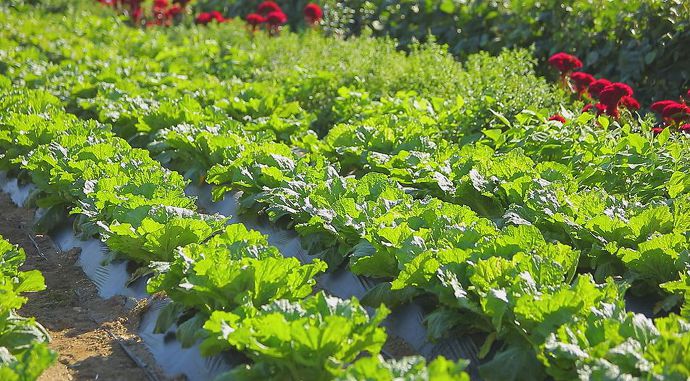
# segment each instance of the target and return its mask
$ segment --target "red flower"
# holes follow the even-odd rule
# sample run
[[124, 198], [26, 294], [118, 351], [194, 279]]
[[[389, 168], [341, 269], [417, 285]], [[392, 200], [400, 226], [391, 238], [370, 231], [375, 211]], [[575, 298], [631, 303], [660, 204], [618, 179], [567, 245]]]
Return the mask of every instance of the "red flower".
[[680, 131], [684, 133], [689, 133], [690, 135], [690, 123], [688, 123], [681, 125], [679, 128]]
[[600, 103], [606, 106], [606, 113], [611, 116], [615, 117], [619, 117], [618, 108], [619, 103], [623, 97], [628, 96], [632, 96], [633, 92], [631, 88], [627, 85], [623, 83], [617, 82], [611, 84], [607, 86], [599, 93]]
[[599, 95], [601, 103], [608, 105], [617, 105], [621, 98], [625, 96], [633, 96], [633, 91], [628, 85], [619, 82], [615, 82], [607, 86], [601, 91]]
[[672, 100], [661, 100], [663, 101], [658, 101], [654, 103], [650, 106], [650, 109], [654, 112], [660, 115], [662, 115], [665, 107], [667, 106], [678, 103]]
[[198, 14], [196, 18], [195, 17], [195, 22], [198, 24], [206, 25], [207, 24], [213, 19], [210, 13], [203, 12], [199, 14]]
[[282, 12], [281, 8], [275, 2], [271, 1], [265, 1], [259, 4], [257, 9], [259, 14], [266, 16], [271, 13], [274, 12]]
[[593, 98], [598, 99], [601, 91], [607, 86], [611, 84], [610, 80], [604, 79], [599, 79], [594, 81], [589, 84], [589, 89], [588, 89], [590, 94]]
[[549, 121], [558, 121], [562, 123], [566, 123], [567, 121], [562, 115], [558, 114], [555, 114], [548, 118]]
[[219, 11], [213, 10], [215, 11], [211, 11], [209, 14], [211, 18], [219, 23], [221, 23], [225, 21], [225, 19]]
[[581, 72], [572, 73], [570, 77], [573, 83], [575, 90], [578, 94], [582, 94], [587, 90], [589, 85], [595, 80], [593, 76], [587, 73]]
[[690, 107], [684, 104], [676, 102], [672, 102], [674, 103], [668, 105], [663, 109], [662, 113], [662, 117], [672, 119], [677, 122], [686, 119], [690, 113]]
[[548, 59], [549, 64], [561, 72], [562, 77], [563, 76], [575, 69], [580, 68], [583, 66], [581, 61], [576, 57], [566, 53], [562, 52], [553, 55]]
[[140, 24], [143, 14], [142, 8], [136, 7], [132, 12], [132, 17], [134, 24]]
[[266, 22], [266, 18], [265, 18], [259, 14], [255, 13], [251, 13], [247, 15], [246, 20], [248, 24], [255, 28], [256, 26], [265, 22]]
[[620, 114], [618, 109], [617, 106], [613, 107], [609, 106], [606, 106], [605, 111], [606, 114], [616, 119], [620, 117]]
[[620, 105], [624, 107], [629, 110], [638, 110], [640, 109], [640, 105], [639, 103], [634, 97], [630, 96], [623, 96], [620, 101]]
[[606, 106], [600, 103], [596, 103], [598, 104], [588, 104], [583, 107], [581, 111], [582, 113], [589, 112], [594, 112], [598, 116], [602, 114], [606, 111]]
[[651, 129], [654, 135], [657, 135], [664, 131], [664, 128], [660, 127], [655, 127]]
[[305, 19], [308, 23], [312, 25], [317, 23], [321, 20], [323, 16], [323, 12], [320, 6], [314, 3], [310, 3], [305, 6], [303, 11]]
[[174, 17], [178, 15], [183, 13], [183, 9], [182, 6], [178, 5], [174, 5], [166, 11], [166, 15], [170, 17]]
[[153, 8], [157, 8], [159, 9], [163, 8], [167, 8], [169, 4], [168, 0], [154, 0], [153, 4]]
[[272, 27], [276, 27], [280, 25], [285, 24], [287, 21], [287, 16], [281, 11], [275, 11], [270, 13], [266, 16], [266, 20]]

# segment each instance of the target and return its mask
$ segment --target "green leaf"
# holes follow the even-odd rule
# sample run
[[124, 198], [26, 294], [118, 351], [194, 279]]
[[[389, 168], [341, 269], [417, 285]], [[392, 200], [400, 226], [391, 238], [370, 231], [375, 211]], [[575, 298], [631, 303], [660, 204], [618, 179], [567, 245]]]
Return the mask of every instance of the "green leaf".
[[665, 128], [660, 134], [656, 136], [656, 139], [660, 146], [664, 146], [669, 139], [671, 130], [670, 128]]
[[492, 359], [479, 367], [479, 372], [482, 378], [488, 380], [505, 380], [509, 381], [536, 380], [543, 380], [547, 378], [543, 366], [537, 359], [536, 355], [532, 349], [528, 347], [512, 346], [494, 355]]
[[597, 121], [601, 127], [605, 130], [609, 128], [610, 122], [609, 118], [606, 116], [602, 115], [597, 118]]
[[443, 12], [448, 14], [452, 14], [455, 10], [455, 5], [453, 1], [454, 0], [442, 0], [439, 6], [439, 9]]
[[279, 374], [289, 374], [296, 379], [331, 379], [340, 374], [352, 362], [365, 353], [379, 353], [386, 338], [385, 331], [378, 326], [389, 312], [384, 306], [377, 309], [375, 315], [370, 318], [365, 310], [354, 300], [344, 300], [328, 296], [321, 292], [294, 304], [282, 299], [259, 309], [245, 309], [238, 315], [216, 312], [204, 326], [210, 336], [201, 347], [206, 352], [225, 342], [226, 346], [245, 351], [254, 362], [247, 368], [231, 371], [259, 375], [267, 369], [272, 369]]

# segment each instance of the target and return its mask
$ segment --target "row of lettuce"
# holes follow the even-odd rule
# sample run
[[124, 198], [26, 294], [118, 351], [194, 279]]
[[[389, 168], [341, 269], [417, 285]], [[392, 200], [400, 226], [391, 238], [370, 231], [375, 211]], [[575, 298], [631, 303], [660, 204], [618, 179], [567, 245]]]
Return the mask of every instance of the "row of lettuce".
[[23, 271], [19, 269], [27, 259], [24, 250], [0, 237], [0, 379], [10, 381], [20, 381], [36, 379], [46, 369], [52, 364], [56, 357], [55, 353], [48, 348], [50, 337], [47, 331], [32, 318], [25, 318], [18, 315], [17, 311], [28, 301], [24, 293], [45, 290], [44, 278], [38, 270]]
[[156, 329], [165, 333], [173, 323], [179, 323], [176, 332], [180, 341], [187, 346], [202, 340], [201, 347], [205, 355], [232, 350], [249, 363], [219, 377], [274, 378], [289, 374], [291, 379], [375, 378], [408, 377], [423, 379], [439, 377], [468, 377], [462, 371], [464, 365], [439, 358], [426, 367], [422, 358], [406, 358], [396, 362], [382, 360], [380, 351], [387, 334], [379, 325], [389, 312], [383, 305], [371, 317], [356, 299], [344, 300], [314, 292], [315, 276], [327, 268], [323, 262], [301, 265], [295, 258], [284, 258], [275, 247], [269, 246], [265, 236], [236, 224], [226, 226], [226, 218], [198, 213], [193, 200], [184, 194], [185, 182], [180, 175], [165, 169], [143, 150], [133, 148], [122, 139], [114, 136], [108, 127], [95, 122], [82, 121], [62, 110], [57, 99], [39, 91], [12, 90], [9, 81], [3, 81], [0, 144], [3, 155], [1, 168], [36, 186], [31, 202], [47, 210], [41, 221], [43, 227], [52, 222], [63, 221], [65, 212], [76, 215], [74, 229], [84, 237], [100, 236], [115, 256], [155, 270], [156, 274], [148, 285], [150, 293], [165, 292], [175, 301], [164, 311]]
[[[231, 123], [201, 127], [199, 122], [194, 126], [182, 124], [153, 133], [157, 140], [149, 147], [172, 168], [182, 171], [190, 170], [215, 185], [214, 194], [218, 200], [231, 190], [242, 190], [242, 207], [266, 214], [275, 222], [285, 217], [301, 236], [309, 249], [334, 267], [346, 260], [353, 273], [388, 280], [370, 291], [364, 301], [374, 306], [384, 300], [390, 307], [413, 298], [433, 296], [440, 304], [426, 318], [432, 339], [470, 332], [484, 332], [504, 343], [503, 351], [481, 369], [485, 378], [500, 378], [495, 369], [517, 369], [506, 358], [514, 359], [528, 375], [541, 367], [528, 361], [530, 348], [539, 354], [545, 338], [526, 339], [514, 331], [532, 335], [528, 324], [514, 311], [533, 303], [522, 283], [524, 275], [539, 294], [567, 285], [573, 278], [578, 263], [582, 270], [592, 269], [601, 281], [611, 275], [626, 275], [626, 279], [644, 292], [666, 296], [659, 308], [673, 309], [683, 299], [659, 289], [684, 291], [685, 214], [682, 199], [671, 205], [633, 203], [599, 189], [583, 188], [565, 164], [544, 161], [537, 164], [517, 149], [500, 155], [484, 145], [460, 147], [437, 139], [433, 144], [424, 134], [406, 135], [399, 128], [391, 129], [361, 127], [347, 134], [349, 145], [315, 155], [296, 154], [289, 146], [253, 132], [248, 139], [240, 126]], [[509, 226], [500, 230], [492, 221], [459, 204], [468, 205], [482, 215], [499, 219]], [[542, 234], [582, 250], [582, 256], [563, 244], [548, 244]], [[630, 139], [654, 146], [649, 136], [631, 134]], [[553, 324], [557, 325], [572, 317], [570, 308]], [[573, 377], [572, 373], [559, 374], [549, 367], [546, 372], [558, 377]], [[333, 165], [320, 158], [325, 153], [341, 165]], [[369, 145], [378, 143], [398, 151], [394, 152]], [[355, 172], [357, 177], [340, 175]], [[507, 319], [501, 312], [511, 311]], [[526, 357], [511, 357], [519, 352]]]
[[[401, 93], [388, 97], [345, 88], [329, 92], [318, 103], [299, 93], [313, 87], [295, 84], [294, 75], [264, 83], [237, 80], [261, 77], [261, 73], [239, 73], [245, 65], [268, 57], [225, 46], [223, 60], [233, 63], [230, 72], [213, 76], [184, 65], [198, 45], [178, 47], [175, 55], [141, 54], [137, 47], [152, 37], [135, 36], [134, 40], [106, 37], [84, 26], [86, 37], [69, 37], [68, 46], [87, 46], [77, 59], [60, 54], [53, 30], [39, 31], [26, 24], [9, 28], [8, 73], [19, 84], [50, 89], [74, 114], [112, 124], [114, 133], [137, 145], [148, 147], [158, 160], [194, 179], [213, 183], [217, 199], [230, 190], [242, 190], [242, 207], [293, 225], [307, 246], [333, 269], [346, 261], [353, 272], [383, 280], [363, 300], [374, 307], [385, 301], [391, 307], [414, 298], [431, 300], [433, 307], [426, 320], [432, 338], [470, 333], [484, 333], [482, 376], [502, 380], [509, 374], [536, 376], [547, 374], [557, 379], [602, 377], [607, 374], [686, 378], [687, 321], [677, 315], [653, 320], [626, 311], [623, 301], [627, 286], [661, 297], [658, 310], [674, 310], [687, 290], [687, 215], [683, 200], [688, 183], [681, 158], [686, 150], [683, 138], [663, 134], [654, 141], [634, 115], [625, 115], [620, 125], [604, 117], [568, 115], [570, 123], [548, 122], [538, 111], [505, 116], [496, 113], [494, 127], [480, 132], [476, 126], [492, 124], [468, 105], [486, 103], [485, 90], [514, 82], [516, 91], [542, 86], [535, 78], [505, 78], [506, 83], [468, 82], [464, 98]], [[192, 245], [176, 252], [171, 248], [186, 243], [168, 239], [161, 229], [175, 229], [175, 237], [186, 237], [188, 222], [169, 218], [170, 207], [152, 214], [121, 198], [122, 189], [137, 189], [140, 184], [122, 176], [93, 201], [87, 201], [100, 181], [73, 187], [83, 173], [45, 182], [45, 168], [31, 160], [18, 160], [34, 181], [61, 197], [43, 197], [40, 205], [64, 211], [61, 199], [70, 193], [85, 234], [101, 233], [111, 248], [142, 264], [153, 261], [157, 274], [149, 284], [152, 291], [164, 290], [175, 300], [161, 321], [161, 330], [176, 320], [182, 324], [177, 337], [189, 344], [201, 339], [207, 351], [233, 346], [248, 351], [258, 368], [293, 372], [299, 362], [289, 343], [307, 334], [283, 338], [280, 365], [264, 366], [266, 347], [240, 342], [251, 332], [274, 338], [274, 317], [259, 315], [244, 302], [255, 297], [260, 306], [270, 294], [299, 299], [310, 293], [312, 285], [302, 283], [326, 268], [320, 260], [306, 266], [278, 256], [275, 249], [246, 249], [228, 236], [258, 242], [237, 225], [200, 246]], [[290, 284], [247, 293], [236, 287], [213, 287], [214, 282], [246, 281], [244, 269], [274, 260], [285, 265], [274, 274]], [[337, 123], [321, 140], [307, 129], [325, 115]], [[193, 201], [182, 196], [170, 205], [167, 193], [155, 197], [156, 203], [193, 210]], [[297, 308], [286, 302], [272, 311], [300, 310], [295, 319], [316, 311], [323, 302]], [[219, 230], [223, 223], [209, 217], [192, 219], [210, 233]], [[11, 49], [28, 32], [36, 36], [30, 49]], [[514, 52], [498, 58], [479, 57], [477, 63], [499, 64]], [[152, 163], [143, 150], [135, 163]], [[62, 152], [72, 143], [62, 142], [51, 149]], [[378, 337], [376, 322], [363, 329]], [[174, 31], [157, 34], [158, 39], [175, 38]], [[612, 282], [611, 275], [625, 275], [625, 282]], [[374, 356], [361, 363], [363, 368], [377, 362]], [[343, 337], [361, 337], [355, 327]], [[371, 320], [378, 322], [385, 313], [381, 308]], [[332, 329], [339, 332], [342, 323], [334, 319]], [[205, 323], [204, 339], [195, 335]], [[257, 261], [236, 262], [248, 255]], [[104, 59], [102, 51], [118, 53]], [[100, 157], [113, 158], [112, 150]], [[112, 163], [128, 162], [121, 156]]]
[[[159, 273], [149, 284], [150, 291], [165, 291], [174, 301], [159, 324], [163, 331], [182, 315], [184, 320], [176, 334], [184, 344], [193, 344], [201, 337], [206, 354], [233, 347], [247, 351], [256, 368], [285, 371], [301, 365], [293, 348], [301, 339], [308, 340], [308, 332], [296, 332], [288, 337], [282, 334], [318, 316], [320, 330], [340, 332], [321, 344], [343, 353], [356, 353], [342, 343], [344, 338], [358, 338], [366, 331], [372, 335], [350, 343], [353, 347], [372, 352], [381, 346], [385, 337], [381, 328], [375, 328], [386, 313], [382, 307], [371, 321], [355, 301], [337, 301], [322, 294], [310, 297], [314, 275], [326, 268], [321, 262], [302, 266], [293, 259], [283, 258], [259, 233], [249, 232], [241, 225], [232, 225], [203, 244], [192, 244], [174, 253], [175, 246], [202, 241], [222, 227], [218, 220], [191, 211], [193, 200], [184, 197], [181, 177], [161, 168], [141, 150], [132, 149], [101, 125], [81, 121], [56, 109], [58, 101], [42, 93], [5, 93], [3, 125], [10, 127], [3, 141], [7, 170], [19, 164], [41, 192], [35, 203], [64, 211], [65, 203], [82, 206], [71, 210], [80, 214], [76, 228], [85, 234], [100, 233], [112, 250], [142, 264], [153, 260]], [[384, 176], [368, 175], [359, 180], [338, 179], [354, 195], [369, 196], [377, 188], [390, 202], [399, 202], [400, 208], [391, 207], [389, 221], [427, 217], [427, 229], [451, 242], [445, 249], [427, 237], [431, 249], [411, 259], [424, 264], [424, 270], [402, 275], [396, 280], [405, 285], [409, 279], [456, 307], [462, 300], [464, 315], [439, 308], [431, 319], [466, 319], [468, 310], [477, 314], [471, 320], [481, 331], [495, 331], [500, 337], [526, 346], [531, 340], [543, 347], [540, 351], [557, 350], [558, 336], [545, 334], [572, 318], [571, 309], [579, 305], [584, 318], [597, 321], [588, 308], [616, 301], [608, 318], [626, 327], [643, 316], [624, 313], [620, 285], [596, 286], [588, 276], [578, 276], [572, 287], [562, 281], [572, 278], [577, 254], [566, 246], [547, 244], [535, 228], [511, 227], [499, 232], [490, 221], [477, 216], [468, 209], [430, 199], [414, 201]], [[517, 358], [523, 367], [530, 364], [529, 347], [512, 345], [494, 361]], [[294, 379], [331, 376], [345, 364], [341, 363], [326, 372], [322, 369], [300, 368]], [[270, 347], [245, 339], [250, 333], [270, 341], [277, 340], [284, 346]], [[355, 364], [356, 372], [383, 366], [368, 359]], [[541, 332], [531, 330], [545, 323], [540, 320], [555, 312], [560, 316]], [[339, 357], [320, 346], [312, 349], [325, 358]], [[343, 195], [324, 193], [335, 198], [329, 201], [350, 204]], [[573, 376], [564, 369], [549, 368], [561, 377]], [[499, 366], [486, 368], [488, 378], [501, 376], [490, 371]], [[438, 335], [447, 334], [447, 326], [438, 326]], [[282, 320], [276, 318], [294, 311], [301, 311]], [[288, 301], [308, 297], [298, 306]], [[531, 311], [538, 300], [544, 310]], [[26, 136], [23, 146], [13, 137]], [[337, 172], [318, 170], [338, 177]], [[201, 324], [207, 331], [199, 337]], [[354, 357], [344, 357], [340, 361], [353, 361]], [[680, 360], [669, 358], [667, 366]], [[546, 340], [555, 340], [550, 350]], [[375, 253], [386, 254], [384, 246]], [[438, 279], [434, 273], [443, 265]], [[526, 343], [520, 333], [532, 339]], [[276, 298], [287, 299], [270, 304]], [[372, 243], [387, 242], [377, 238]], [[331, 364], [328, 360], [314, 364]], [[503, 273], [493, 274], [498, 267]], [[556, 352], [554, 360], [561, 360]]]
[[[682, 299], [659, 288], [678, 287], [667, 283], [684, 279], [686, 270], [682, 254], [687, 244], [686, 192], [690, 186], [687, 163], [682, 159], [687, 151], [686, 139], [666, 133], [653, 140], [648, 127], [652, 120], [641, 121], [626, 110], [619, 121], [586, 113], [564, 112], [570, 123], [547, 121], [543, 111], [496, 115], [493, 127], [478, 131], [474, 125], [491, 124], [466, 104], [476, 104], [494, 84], [473, 81], [458, 87], [470, 89], [459, 97], [448, 98], [407, 92], [385, 97], [360, 89], [340, 88], [328, 99], [330, 119], [338, 122], [320, 140], [309, 129], [323, 109], [289, 93], [296, 92], [293, 78], [273, 83], [224, 79], [191, 68], [182, 70], [188, 50], [197, 50], [199, 46], [179, 47], [177, 56], [142, 55], [135, 48], [146, 41], [148, 35], [132, 36], [127, 28], [115, 29], [129, 38], [71, 38], [60, 46], [93, 46], [93, 51], [118, 53], [104, 60], [86, 51], [80, 61], [84, 68], [64, 56], [47, 63], [55, 55], [51, 33], [24, 25], [18, 30], [40, 34], [33, 49], [10, 50], [14, 63], [8, 73], [23, 80], [26, 85], [51, 88], [74, 114], [112, 124], [115, 132], [137, 146], [148, 147], [157, 159], [195, 180], [205, 179], [218, 187], [214, 192], [219, 199], [228, 189], [244, 190], [243, 207], [268, 210], [275, 220], [288, 213], [295, 224], [307, 224], [315, 210], [347, 223], [351, 210], [336, 211], [331, 205], [342, 196], [329, 189], [317, 190], [319, 185], [332, 180], [331, 172], [360, 178], [370, 172], [381, 173], [403, 188], [402, 200], [430, 196], [449, 203], [466, 205], [480, 215], [503, 224], [533, 224], [549, 240], [556, 240], [581, 251], [580, 268], [594, 273], [599, 282], [611, 275], [625, 275], [639, 289], [663, 299], [658, 309], [671, 309]], [[314, 246], [313, 253], [325, 251], [331, 265], [340, 264], [352, 243], [365, 234], [359, 229], [342, 228], [346, 249]], [[509, 52], [466, 69], [460, 77], [506, 63], [515, 53]], [[372, 206], [363, 209], [361, 226], [371, 225], [386, 210], [376, 198]], [[529, 89], [533, 80], [537, 88], [540, 82], [528, 75], [515, 89]], [[244, 52], [239, 51], [225, 58], [243, 67]], [[394, 276], [395, 270], [379, 269], [364, 274]], [[301, 205], [296, 195], [316, 200], [313, 205]], [[36, 76], [35, 67], [44, 67], [42, 75]], [[326, 239], [333, 246], [338, 240]]]

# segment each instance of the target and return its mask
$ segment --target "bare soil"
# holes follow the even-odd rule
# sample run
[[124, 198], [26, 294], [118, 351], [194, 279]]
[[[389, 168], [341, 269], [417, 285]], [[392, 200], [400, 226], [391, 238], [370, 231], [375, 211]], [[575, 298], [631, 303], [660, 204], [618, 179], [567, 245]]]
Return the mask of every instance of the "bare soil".
[[32, 316], [46, 328], [52, 337], [50, 347], [58, 353], [58, 361], [43, 374], [39, 380], [166, 380], [164, 374], [155, 364], [154, 358], [145, 347], [136, 333], [139, 323], [139, 317], [146, 307], [144, 303], [129, 303], [122, 297], [115, 297], [105, 300], [100, 298], [96, 287], [76, 263], [79, 255], [78, 250], [59, 252], [48, 236], [34, 234], [31, 230], [34, 213], [32, 209], [16, 207], [7, 195], [0, 192], [0, 234], [9, 241], [20, 246], [26, 251], [27, 257], [24, 270], [36, 269], [42, 272], [48, 286], [45, 291], [28, 294], [28, 303], [19, 311], [22, 316]]

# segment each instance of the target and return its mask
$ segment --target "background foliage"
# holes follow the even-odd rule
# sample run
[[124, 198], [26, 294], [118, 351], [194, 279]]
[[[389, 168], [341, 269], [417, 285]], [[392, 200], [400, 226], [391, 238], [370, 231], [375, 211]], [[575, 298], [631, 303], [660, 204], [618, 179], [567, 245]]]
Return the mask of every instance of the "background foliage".
[[[390, 36], [398, 40], [400, 47], [407, 47], [418, 41], [427, 41], [432, 34], [439, 43], [446, 44], [451, 53], [464, 61], [469, 54], [482, 50], [494, 54], [507, 47], [535, 47], [535, 54], [542, 61], [555, 52], [565, 51], [578, 55], [585, 64], [584, 70], [610, 79], [634, 84], [641, 99], [645, 101], [674, 97], [690, 84], [690, 50], [684, 47], [690, 43], [690, 3], [682, 0], [643, 0], [621, 1], [597, 0], [426, 0], [327, 0], [319, 3], [325, 7], [324, 28], [327, 32], [347, 37], [369, 31], [378, 36]], [[243, 16], [254, 10], [259, 0], [244, 1], [226, 0], [200, 0], [197, 4], [200, 9], [221, 9], [233, 16]], [[298, 26], [305, 0], [276, 1], [284, 7], [294, 27]]]

